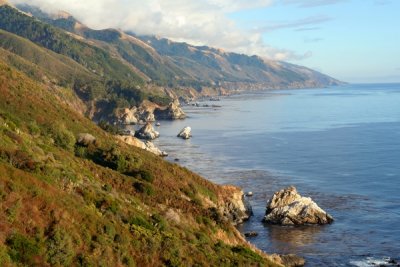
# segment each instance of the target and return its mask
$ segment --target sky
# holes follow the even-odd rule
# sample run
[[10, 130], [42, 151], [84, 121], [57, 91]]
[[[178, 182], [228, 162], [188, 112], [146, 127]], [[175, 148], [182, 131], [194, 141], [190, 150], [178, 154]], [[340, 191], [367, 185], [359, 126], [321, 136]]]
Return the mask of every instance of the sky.
[[284, 61], [309, 67], [346, 82], [357, 83], [400, 82], [400, 0], [11, 0], [12, 3], [25, 3], [38, 6], [47, 11], [54, 12], [60, 10], [69, 12], [83, 23], [94, 29], [115, 28], [143, 35], [154, 35], [197, 45], [207, 45], [229, 51], [261, 56], [265, 58]]

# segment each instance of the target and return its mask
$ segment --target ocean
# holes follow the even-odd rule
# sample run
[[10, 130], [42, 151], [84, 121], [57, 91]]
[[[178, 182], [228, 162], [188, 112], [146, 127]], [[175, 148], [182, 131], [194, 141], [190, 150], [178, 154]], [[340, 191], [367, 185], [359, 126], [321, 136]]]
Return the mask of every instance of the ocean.
[[[189, 118], [182, 121], [163, 121], [157, 129], [162, 134], [155, 144], [170, 154], [167, 160], [176, 161], [212, 181], [221, 184], [233, 184], [242, 187], [244, 191], [251, 191], [255, 194], [250, 200], [255, 215], [238, 229], [243, 232], [256, 231], [259, 235], [248, 240], [266, 252], [284, 254], [293, 253], [305, 258], [308, 266], [374, 266], [388, 257], [400, 260], [400, 84], [370, 84], [366, 85], [349, 85], [320, 89], [282, 90], [265, 91], [226, 97], [217, 102], [205, 101], [199, 103], [201, 107], [183, 106]], [[309, 196], [336, 219], [333, 224], [324, 226], [287, 227], [266, 225], [261, 222], [265, 212], [266, 203], [273, 193], [289, 185], [295, 185], [302, 196]], [[175, 136], [185, 126], [191, 126], [193, 139], [183, 140]]]

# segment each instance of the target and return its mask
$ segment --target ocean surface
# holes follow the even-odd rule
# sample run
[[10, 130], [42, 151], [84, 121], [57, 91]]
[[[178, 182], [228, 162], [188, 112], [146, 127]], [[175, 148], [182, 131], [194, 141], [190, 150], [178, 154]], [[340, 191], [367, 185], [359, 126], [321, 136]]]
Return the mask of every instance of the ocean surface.
[[[235, 184], [255, 194], [250, 200], [255, 215], [238, 229], [243, 232], [256, 231], [260, 235], [247, 240], [269, 253], [295, 253], [307, 259], [307, 266], [375, 266], [388, 257], [400, 260], [400, 84], [376, 84], [372, 85], [350, 85], [321, 89], [284, 90], [268, 91], [226, 97], [217, 102], [204, 101], [199, 103], [201, 107], [184, 106], [188, 118], [183, 121], [162, 121], [158, 130], [162, 134], [155, 144], [169, 153], [168, 161], [179, 159], [179, 163], [219, 184]], [[266, 225], [261, 222], [265, 212], [266, 201], [274, 192], [293, 184], [303, 196], [311, 196], [318, 204], [335, 218], [335, 223], [325, 226], [286, 227]], [[193, 138], [185, 141], [175, 136], [185, 126], [192, 126]], [[209, 107], [215, 104], [222, 107]]]

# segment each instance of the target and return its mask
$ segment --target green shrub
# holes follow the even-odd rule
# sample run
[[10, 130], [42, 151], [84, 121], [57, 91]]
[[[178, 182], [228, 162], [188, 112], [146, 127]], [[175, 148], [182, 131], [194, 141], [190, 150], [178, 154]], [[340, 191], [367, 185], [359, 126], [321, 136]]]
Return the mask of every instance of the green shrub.
[[39, 135], [41, 131], [39, 126], [37, 125], [36, 121], [33, 121], [29, 123], [28, 126], [29, 133], [32, 135]]
[[139, 215], [132, 217], [129, 219], [129, 223], [130, 225], [134, 225], [139, 226], [145, 228], [149, 230], [154, 230], [154, 226], [147, 220], [141, 216]]
[[18, 233], [14, 233], [5, 241], [9, 248], [9, 252], [8, 253], [13, 261], [14, 261], [29, 265], [34, 265], [34, 257], [39, 255], [40, 249], [39, 245], [37, 243], [34, 239], [30, 238]]
[[98, 123], [98, 125], [99, 127], [103, 129], [103, 130], [112, 134], [117, 134], [121, 133], [121, 129], [118, 128], [120, 127], [113, 125], [112, 125], [107, 122], [103, 120]]
[[55, 145], [69, 151], [73, 151], [76, 141], [74, 134], [70, 131], [66, 129], [64, 125], [58, 125], [56, 124], [50, 129], [51, 135], [54, 141]]
[[102, 189], [107, 192], [111, 192], [112, 190], [112, 186], [110, 184], [106, 184], [102, 186]]
[[68, 232], [63, 229], [58, 227], [52, 231], [51, 235], [47, 241], [47, 255], [48, 261], [52, 266], [56, 265], [61, 266], [70, 266], [75, 255], [74, 247], [73, 244], [72, 239], [68, 233]]
[[116, 170], [119, 172], [123, 173], [128, 171], [128, 163], [126, 159], [123, 155], [119, 155], [117, 156], [116, 157]]
[[88, 154], [87, 149], [86, 147], [76, 145], [75, 148], [75, 156], [82, 158], [87, 158]]
[[153, 214], [151, 217], [153, 221], [153, 225], [159, 229], [161, 231], [163, 231], [167, 229], [167, 223], [163, 217], [161, 215], [157, 214]]
[[0, 245], [0, 266], [7, 266], [11, 263], [11, 259], [10, 256], [7, 252], [7, 247], [1, 244]]
[[128, 175], [144, 181], [151, 183], [154, 181], [154, 177], [152, 173], [146, 170], [136, 170], [125, 173]]
[[136, 190], [140, 193], [143, 193], [149, 196], [153, 195], [155, 193], [153, 188], [152, 185], [146, 183], [136, 182], [133, 185]]
[[235, 246], [231, 248], [231, 251], [244, 257], [244, 258], [251, 259], [257, 262], [263, 262], [263, 258], [260, 255], [253, 251], [249, 248], [242, 246]]

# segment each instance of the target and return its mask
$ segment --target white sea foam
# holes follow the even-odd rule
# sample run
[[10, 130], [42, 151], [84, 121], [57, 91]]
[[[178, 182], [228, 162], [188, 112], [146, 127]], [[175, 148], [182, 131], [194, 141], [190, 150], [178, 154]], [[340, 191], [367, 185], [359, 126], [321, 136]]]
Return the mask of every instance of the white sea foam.
[[390, 259], [391, 258], [384, 258], [380, 259], [369, 257], [365, 258], [367, 259], [356, 261], [350, 261], [350, 263], [352, 266], [361, 267], [382, 266], [396, 266], [398, 265], [389, 263]]

